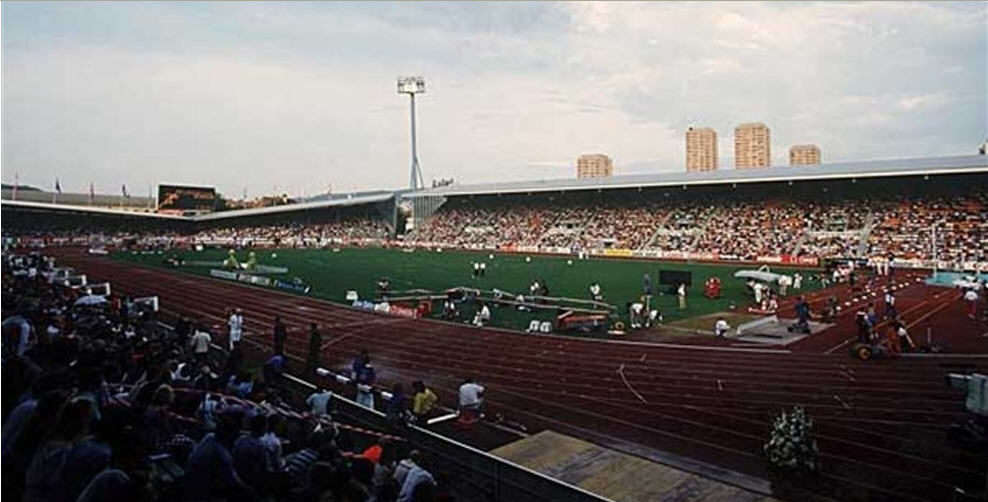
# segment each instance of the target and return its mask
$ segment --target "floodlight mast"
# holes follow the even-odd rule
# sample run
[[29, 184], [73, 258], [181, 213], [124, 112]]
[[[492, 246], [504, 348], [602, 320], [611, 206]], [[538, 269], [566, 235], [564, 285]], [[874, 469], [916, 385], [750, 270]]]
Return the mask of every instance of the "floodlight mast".
[[425, 92], [425, 85], [423, 77], [398, 77], [397, 82], [397, 89], [399, 94], [407, 94], [410, 98], [410, 108], [411, 112], [410, 116], [411, 134], [411, 167], [409, 188], [414, 191], [417, 190], [424, 185], [417, 155], [417, 138], [416, 131], [415, 98], [416, 94], [420, 94]]

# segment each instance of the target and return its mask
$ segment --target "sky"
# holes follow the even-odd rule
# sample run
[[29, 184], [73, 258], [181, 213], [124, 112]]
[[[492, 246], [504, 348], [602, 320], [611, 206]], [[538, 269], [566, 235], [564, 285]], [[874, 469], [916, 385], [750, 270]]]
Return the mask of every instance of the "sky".
[[733, 127], [756, 120], [770, 126], [774, 165], [788, 165], [788, 146], [805, 143], [819, 144], [824, 162], [973, 154], [988, 135], [988, 3], [712, 2], [625, 3], [339, 2], [292, 3], [184, 2], [1, 2], [0, 13], [2, 180], [51, 188], [57, 177], [64, 192], [119, 193], [121, 183], [136, 195], [161, 182], [214, 186], [232, 197], [279, 192], [299, 195], [408, 186], [410, 149], [408, 97], [396, 94], [397, 75], [424, 75], [427, 89], [417, 100], [419, 156], [425, 180], [453, 178], [459, 183], [573, 177], [579, 154], [604, 152], [614, 158], [615, 174], [684, 171], [685, 131], [689, 126], [712, 127], [718, 135], [721, 170], [733, 168]]

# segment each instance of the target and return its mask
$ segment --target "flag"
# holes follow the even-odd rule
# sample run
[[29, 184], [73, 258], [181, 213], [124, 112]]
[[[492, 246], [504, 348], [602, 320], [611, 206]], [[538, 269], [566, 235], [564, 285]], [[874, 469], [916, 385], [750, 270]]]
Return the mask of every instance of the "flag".
[[90, 206], [93, 202], [94, 198], [94, 186], [92, 182], [90, 183], [89, 192], [89, 200]]
[[128, 198], [131, 196], [127, 193], [126, 185], [124, 183], [122, 186], [122, 193], [123, 197]]
[[15, 172], [15, 177], [13, 189], [12, 194], [12, 200], [17, 200], [17, 198], [19, 187], [19, 173]]
[[55, 184], [55, 188], [56, 192], [60, 194], [61, 193], [61, 189], [59, 180], [56, 176]]

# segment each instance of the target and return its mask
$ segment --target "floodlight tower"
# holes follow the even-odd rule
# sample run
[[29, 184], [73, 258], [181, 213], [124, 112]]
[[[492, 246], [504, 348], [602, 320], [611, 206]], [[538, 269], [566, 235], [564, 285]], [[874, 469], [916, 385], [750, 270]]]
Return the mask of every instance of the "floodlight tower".
[[425, 83], [423, 77], [398, 77], [397, 82], [397, 92], [400, 94], [406, 94], [410, 96], [411, 116], [411, 155], [410, 190], [417, 190], [423, 185], [421, 172], [417, 155], [416, 127], [415, 110], [415, 95], [425, 93]]

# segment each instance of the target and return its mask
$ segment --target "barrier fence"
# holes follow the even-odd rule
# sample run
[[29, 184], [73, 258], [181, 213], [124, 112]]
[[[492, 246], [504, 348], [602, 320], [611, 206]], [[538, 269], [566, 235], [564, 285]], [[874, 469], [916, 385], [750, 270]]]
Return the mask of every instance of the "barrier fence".
[[[486, 495], [489, 500], [500, 502], [548, 501], [553, 502], [613, 502], [608, 499], [454, 440], [415, 425], [409, 425], [402, 428], [402, 434], [410, 445], [443, 464], [444, 469], [459, 482], [468, 484]], [[335, 413], [346, 417], [350, 420], [376, 430], [390, 430], [394, 427], [387, 422], [383, 413], [364, 407], [334, 392]], [[293, 385], [309, 391], [316, 388], [314, 384], [286, 373], [283, 379]]]

